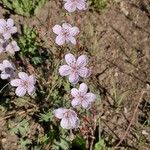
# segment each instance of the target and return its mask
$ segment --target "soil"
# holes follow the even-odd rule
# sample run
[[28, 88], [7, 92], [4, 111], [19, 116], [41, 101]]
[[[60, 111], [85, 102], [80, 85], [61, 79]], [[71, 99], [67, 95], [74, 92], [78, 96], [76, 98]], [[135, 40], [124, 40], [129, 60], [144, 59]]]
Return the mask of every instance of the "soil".
[[[88, 53], [91, 57], [91, 62], [93, 69], [93, 74], [90, 81], [96, 86], [101, 96], [101, 105], [97, 112], [102, 119], [101, 124], [103, 130], [102, 134], [110, 136], [119, 141], [123, 136], [133, 116], [133, 114], [141, 96], [143, 91], [146, 91], [140, 102], [136, 115], [134, 116], [134, 120], [124, 141], [122, 144], [126, 143], [126, 148], [130, 150], [150, 150], [150, 140], [148, 136], [150, 135], [150, 128], [146, 125], [142, 124], [150, 117], [150, 4], [149, 0], [123, 0], [112, 4], [105, 9], [100, 14], [91, 10], [69, 16], [64, 17], [65, 12], [62, 8], [62, 4], [58, 2], [50, 1], [43, 7], [35, 17], [27, 18], [16, 15], [11, 15], [19, 27], [20, 24], [26, 24], [31, 27], [36, 26], [43, 41], [45, 41], [45, 47], [49, 47], [53, 42], [54, 37], [51, 29], [55, 24], [59, 24], [65, 20], [77, 26], [82, 30], [79, 39], [82, 39], [79, 44], [83, 51], [79, 49], [78, 53]], [[1, 146], [5, 150], [18, 150], [17, 145], [17, 137], [10, 134], [6, 127], [6, 121], [0, 123], [0, 132]], [[6, 13], [10, 13], [9, 11], [1, 7], [0, 8], [0, 17], [4, 17]], [[141, 138], [139, 137], [146, 139], [147, 143], [140, 142]], [[143, 131], [147, 131], [148, 135], [143, 135]], [[3, 117], [7, 114], [1, 114], [0, 117]], [[120, 98], [123, 100], [119, 103]], [[115, 98], [115, 91], [117, 95]]]

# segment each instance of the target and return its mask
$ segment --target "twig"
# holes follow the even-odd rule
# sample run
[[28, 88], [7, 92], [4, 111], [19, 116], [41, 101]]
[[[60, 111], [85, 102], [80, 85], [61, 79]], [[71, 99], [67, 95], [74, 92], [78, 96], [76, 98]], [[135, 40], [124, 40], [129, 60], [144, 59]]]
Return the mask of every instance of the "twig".
[[132, 118], [129, 124], [127, 129], [126, 130], [126, 131], [123, 136], [120, 140], [115, 147], [116, 150], [118, 147], [123, 141], [127, 135], [132, 124], [134, 120], [136, 114], [139, 106], [142, 100], [144, 95], [146, 92], [147, 91], [142, 91], [141, 96], [134, 111]]

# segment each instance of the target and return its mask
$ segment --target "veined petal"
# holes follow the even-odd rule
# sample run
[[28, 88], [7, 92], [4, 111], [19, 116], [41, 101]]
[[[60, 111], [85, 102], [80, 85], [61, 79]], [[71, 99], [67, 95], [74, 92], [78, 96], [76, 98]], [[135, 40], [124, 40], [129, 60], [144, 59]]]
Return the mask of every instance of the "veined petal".
[[81, 100], [78, 98], [74, 98], [71, 102], [72, 106], [75, 107], [81, 105]]
[[82, 103], [82, 107], [86, 109], [89, 109], [91, 107], [91, 103], [88, 101], [87, 100], [83, 100]]
[[80, 76], [84, 78], [86, 78], [90, 76], [91, 75], [91, 71], [87, 68], [86, 67], [82, 67], [78, 70], [79, 76]]
[[77, 43], [75, 38], [73, 37], [68, 37], [68, 39], [73, 45], [77, 45], [75, 44]]
[[79, 91], [81, 95], [85, 95], [86, 94], [88, 90], [88, 86], [84, 83], [82, 83], [81, 85], [80, 83], [79, 90]]
[[78, 89], [74, 88], [72, 89], [71, 90], [71, 95], [74, 97], [78, 97], [79, 96], [79, 92]]
[[77, 61], [77, 65], [80, 67], [85, 67], [88, 63], [88, 57], [86, 55], [82, 55], [78, 57]]
[[71, 118], [64, 118], [62, 119], [60, 124], [62, 128], [67, 129], [71, 129], [78, 128], [79, 124], [79, 119], [77, 117], [73, 117]]
[[68, 110], [64, 108], [59, 108], [55, 110], [54, 111], [54, 116], [59, 119], [62, 119], [64, 117], [64, 113]]
[[76, 63], [76, 59], [74, 55], [70, 53], [65, 55], [65, 59], [66, 63], [70, 66], [75, 63]]
[[79, 32], [80, 32], [78, 27], [72, 27], [71, 29], [70, 27], [70, 31], [69, 29], [71, 36], [75, 36], [79, 34]]
[[3, 63], [6, 69], [8, 66], [10, 68], [14, 68], [11, 63], [7, 60], [3, 60]]
[[35, 92], [35, 86], [34, 85], [30, 85], [30, 87], [29, 85], [27, 90], [29, 95], [33, 95]]
[[8, 40], [11, 36], [12, 35], [8, 32], [4, 33], [3, 34], [4, 39]]
[[4, 28], [6, 25], [6, 21], [4, 19], [0, 19], [0, 33], [3, 33], [4, 32]]
[[92, 102], [94, 102], [96, 99], [96, 95], [92, 93], [87, 93], [85, 97], [86, 97], [87, 101]]
[[7, 20], [7, 26], [9, 27], [13, 27], [14, 25], [14, 20], [10, 18], [10, 19]]
[[61, 46], [62, 45], [64, 44], [66, 39], [65, 38], [64, 36], [60, 35], [58, 35], [55, 40], [56, 43]]
[[1, 62], [0, 64], [0, 71], [3, 71], [5, 68], [3, 64]]
[[76, 6], [71, 2], [67, 2], [64, 4], [64, 8], [69, 12], [74, 12], [76, 10]]
[[73, 84], [77, 84], [79, 80], [79, 75], [77, 73], [73, 73], [69, 75], [69, 82]]
[[28, 80], [29, 77], [28, 76], [25, 72], [19, 72], [18, 75], [20, 79], [24, 80]]
[[55, 25], [52, 29], [54, 33], [58, 35], [61, 34], [62, 30], [62, 27], [59, 25]]
[[64, 65], [59, 68], [59, 72], [61, 76], [66, 76], [70, 74], [71, 72], [71, 67], [67, 65]]
[[68, 23], [63, 23], [62, 26], [64, 29], [69, 29], [73, 27]]
[[15, 86], [16, 87], [21, 85], [21, 79], [13, 79], [14, 80], [11, 80], [10, 84], [12, 85], [10, 86]]
[[34, 75], [30, 75], [29, 78], [30, 83], [34, 85], [36, 83], [36, 79], [35, 79]]
[[24, 87], [20, 86], [17, 87], [15, 92], [17, 96], [21, 97], [25, 95], [26, 93], [26, 89]]
[[15, 33], [17, 32], [17, 27], [13, 27], [10, 29], [10, 33], [14, 34]]
[[79, 10], [86, 10], [86, 2], [84, 1], [80, 1], [82, 2], [78, 2], [76, 6]]
[[10, 76], [11, 75], [7, 74], [4, 70], [1, 74], [1, 79], [5, 80], [6, 78], [7, 80]]

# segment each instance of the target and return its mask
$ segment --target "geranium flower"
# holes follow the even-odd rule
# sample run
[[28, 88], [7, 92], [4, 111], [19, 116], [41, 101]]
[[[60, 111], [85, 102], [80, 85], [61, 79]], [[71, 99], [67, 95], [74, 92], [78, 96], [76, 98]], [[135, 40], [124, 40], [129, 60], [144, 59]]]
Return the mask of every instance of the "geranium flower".
[[59, 108], [55, 110], [54, 113], [55, 117], [58, 117], [56, 118], [61, 119], [61, 123], [60, 124], [62, 128], [67, 129], [71, 129], [78, 128], [80, 123], [79, 118], [77, 116], [76, 112], [70, 109], [60, 108]]
[[63, 0], [67, 3], [64, 4], [64, 8], [69, 12], [74, 12], [76, 9], [81, 10], [85, 10], [87, 6], [86, 1], [87, 0]]
[[96, 95], [92, 93], [87, 93], [88, 89], [88, 87], [85, 83], [81, 83], [83, 84], [80, 84], [79, 89], [74, 88], [71, 90], [71, 94], [74, 98], [71, 103], [73, 107], [80, 106], [80, 104], [83, 108], [87, 109], [91, 107], [92, 102], [94, 102], [96, 98]]
[[4, 38], [4, 39], [8, 39], [12, 36], [10, 35], [13, 34], [17, 32], [17, 29], [14, 25], [14, 20], [12, 19], [8, 19], [7, 21], [4, 19], [0, 19], [0, 33], [2, 33]]
[[73, 27], [69, 24], [68, 23], [64, 23], [63, 22], [62, 27], [59, 25], [55, 25], [53, 28], [53, 32], [58, 35], [55, 40], [55, 41], [58, 45], [62, 45], [66, 42], [67, 43], [71, 42], [73, 45], [76, 45], [76, 39], [73, 37], [79, 34], [79, 28], [77, 27]]
[[1, 62], [0, 64], [1, 78], [2, 79], [6, 79], [10, 78], [11, 79], [15, 77], [15, 69], [14, 64], [13, 64], [7, 60], [3, 60], [2, 64]]
[[17, 87], [15, 92], [17, 96], [21, 97], [25, 95], [27, 92], [29, 95], [33, 95], [35, 91], [35, 82], [36, 82], [34, 77], [33, 75], [27, 76], [29, 75], [24, 72], [20, 72], [18, 73], [19, 79], [15, 79], [10, 82], [11, 85]]
[[9, 53], [14, 55], [15, 53], [16, 52], [20, 50], [20, 49], [16, 41], [12, 40], [14, 41], [10, 41], [12, 42], [10, 43], [6, 46], [6, 51]]
[[65, 55], [65, 60], [67, 64], [68, 65], [64, 65], [59, 68], [59, 72], [61, 76], [69, 76], [69, 82], [73, 83], [74, 84], [78, 83], [79, 79], [79, 75], [80, 76], [84, 78], [86, 78], [90, 76], [91, 72], [91, 70], [86, 67], [87, 63], [88, 63], [88, 59], [86, 55], [82, 55], [79, 57], [78, 57], [77, 61], [73, 54], [69, 54], [71, 53]]

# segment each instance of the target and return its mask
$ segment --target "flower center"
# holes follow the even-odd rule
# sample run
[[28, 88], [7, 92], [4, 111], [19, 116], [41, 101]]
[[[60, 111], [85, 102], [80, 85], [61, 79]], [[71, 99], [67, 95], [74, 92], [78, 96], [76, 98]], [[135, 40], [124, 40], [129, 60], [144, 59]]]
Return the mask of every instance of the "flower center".
[[9, 67], [6, 67], [5, 69], [5, 73], [8, 74], [13, 74], [13, 69]]
[[71, 72], [73, 73], [77, 73], [79, 68], [76, 64], [72, 64], [71, 67]]
[[4, 28], [4, 32], [6, 32], [10, 30], [10, 29], [11, 28], [6, 25]]
[[21, 83], [23, 87], [25, 87], [27, 89], [29, 85], [29, 82], [24, 80], [22, 80], [22, 83]]
[[64, 36], [66, 37], [69, 36], [69, 33], [68, 29], [63, 29], [63, 31], [62, 31]]

